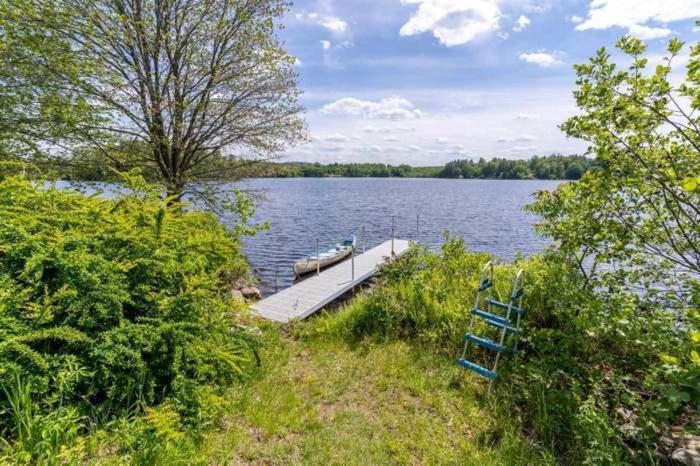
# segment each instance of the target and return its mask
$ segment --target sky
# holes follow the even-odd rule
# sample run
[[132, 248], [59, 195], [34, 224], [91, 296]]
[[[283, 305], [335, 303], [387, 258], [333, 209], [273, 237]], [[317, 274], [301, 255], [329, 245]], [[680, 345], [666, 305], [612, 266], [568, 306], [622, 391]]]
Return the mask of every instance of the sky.
[[[284, 27], [278, 34], [288, 52], [294, 56], [311, 141], [286, 151], [283, 161], [333, 162], [374, 162], [434, 167], [455, 159], [500, 157], [525, 160], [533, 155], [586, 153], [587, 144], [565, 136], [558, 126], [577, 112], [572, 93], [575, 87], [574, 64], [585, 62], [602, 46], [612, 49], [614, 59], [624, 66], [624, 58], [614, 51], [614, 42], [628, 32], [647, 42], [651, 62], [662, 60], [669, 38], [677, 37], [689, 44], [700, 41], [700, 30], [694, 23], [700, 16], [700, 0], [297, 0], [282, 20]], [[680, 80], [683, 71], [680, 67], [674, 75]], [[687, 47], [679, 63], [687, 60]]]

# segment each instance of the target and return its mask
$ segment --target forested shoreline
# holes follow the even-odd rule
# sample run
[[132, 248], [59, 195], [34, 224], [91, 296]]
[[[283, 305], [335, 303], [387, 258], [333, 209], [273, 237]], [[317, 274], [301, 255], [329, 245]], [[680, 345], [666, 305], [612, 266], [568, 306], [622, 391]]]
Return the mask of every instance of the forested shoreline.
[[[594, 159], [578, 155], [550, 155], [546, 156], [534, 156], [526, 160], [516, 160], [496, 157], [491, 159], [462, 159], [451, 161], [442, 166], [412, 166], [407, 164], [395, 165], [380, 163], [344, 163], [276, 162], [266, 161], [248, 165], [244, 161], [234, 158], [217, 160], [218, 165], [229, 168], [219, 170], [213, 180], [224, 181], [243, 178], [288, 178], [347, 177], [351, 178], [366, 177], [385, 178], [389, 177], [410, 178], [483, 179], [525, 180], [529, 179], [552, 180], [578, 180], [588, 171], [597, 165]], [[115, 181], [119, 175], [110, 169], [105, 159], [99, 154], [92, 152], [74, 156], [61, 162], [52, 161], [49, 165], [53, 168], [57, 177], [67, 180], [82, 181]], [[145, 178], [155, 181], [159, 178], [156, 171], [146, 168], [143, 172]], [[136, 164], [127, 159], [123, 159], [123, 169], [137, 168]]]
[[275, 164], [270, 164], [270, 171], [262, 176], [273, 177], [393, 177], [416, 178], [489, 179], [509, 179], [513, 180], [530, 179], [562, 179], [577, 180], [596, 164], [593, 160], [582, 156], [572, 155], [568, 156], [552, 155], [548, 156], [534, 156], [527, 160], [516, 160], [501, 158], [493, 158], [489, 160], [482, 158], [477, 160], [467, 159], [454, 160], [441, 167], [416, 167], [404, 164], [396, 166], [388, 164], [372, 163], [337, 163], [329, 164], [294, 162]]

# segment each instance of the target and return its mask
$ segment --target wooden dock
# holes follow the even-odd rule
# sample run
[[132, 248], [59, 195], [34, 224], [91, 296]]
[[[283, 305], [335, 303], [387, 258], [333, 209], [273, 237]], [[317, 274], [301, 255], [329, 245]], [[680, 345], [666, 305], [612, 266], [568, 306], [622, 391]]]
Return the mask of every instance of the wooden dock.
[[[302, 319], [312, 314], [375, 274], [391, 255], [391, 240], [354, 257], [354, 281], [352, 277], [352, 260], [350, 259], [329, 268], [320, 273], [260, 301], [251, 307], [252, 311], [268, 319], [283, 323], [295, 319]], [[394, 239], [394, 250], [396, 258], [409, 250], [409, 241]]]

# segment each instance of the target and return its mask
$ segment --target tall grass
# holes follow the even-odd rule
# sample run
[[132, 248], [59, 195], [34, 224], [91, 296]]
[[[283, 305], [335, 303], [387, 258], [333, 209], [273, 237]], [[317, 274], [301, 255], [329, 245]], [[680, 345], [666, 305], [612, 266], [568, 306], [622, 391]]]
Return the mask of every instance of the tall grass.
[[1, 458], [15, 464], [43, 464], [50, 465], [59, 464], [67, 458], [75, 458], [81, 446], [74, 443], [84, 428], [84, 418], [80, 416], [74, 407], [59, 407], [46, 411], [42, 410], [32, 397], [32, 382], [16, 373], [9, 387], [2, 383], [2, 390], [6, 399], [2, 412], [8, 419], [9, 430], [3, 433], [2, 442], [4, 447]]

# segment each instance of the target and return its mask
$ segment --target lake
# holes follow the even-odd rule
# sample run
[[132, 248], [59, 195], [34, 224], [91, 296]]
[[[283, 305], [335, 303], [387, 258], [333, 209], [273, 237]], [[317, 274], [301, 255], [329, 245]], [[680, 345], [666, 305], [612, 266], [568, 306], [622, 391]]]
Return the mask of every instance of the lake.
[[536, 235], [533, 228], [538, 217], [522, 210], [524, 206], [533, 201], [533, 194], [540, 190], [553, 190], [561, 181], [469, 180], [383, 178], [293, 178], [289, 179], [255, 179], [235, 184], [243, 189], [251, 190], [262, 195], [256, 202], [255, 222], [269, 221], [271, 229], [245, 240], [245, 252], [259, 279], [264, 293], [273, 292], [277, 274], [279, 289], [292, 285], [294, 277], [291, 267], [296, 259], [315, 253], [317, 238], [323, 250], [353, 233], [357, 235], [359, 253], [364, 245], [359, 233], [365, 227], [366, 247], [370, 248], [390, 238], [393, 215], [397, 238], [410, 239], [435, 247], [442, 245], [444, 231], [463, 237], [469, 250], [488, 252], [504, 259], [512, 259], [518, 251], [526, 255], [538, 252], [547, 244], [547, 240]]

